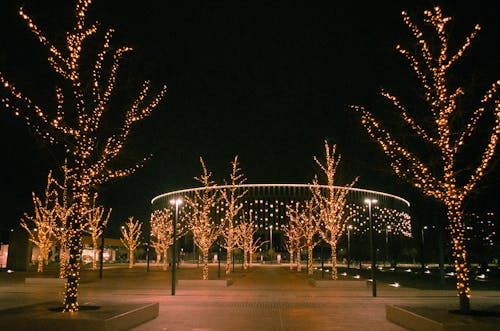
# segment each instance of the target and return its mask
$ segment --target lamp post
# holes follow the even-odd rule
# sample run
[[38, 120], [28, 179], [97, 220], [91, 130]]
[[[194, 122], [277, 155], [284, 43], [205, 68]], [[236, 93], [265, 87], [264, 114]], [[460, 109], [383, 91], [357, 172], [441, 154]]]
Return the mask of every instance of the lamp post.
[[421, 228], [421, 240], [422, 246], [421, 255], [422, 271], [424, 271], [425, 267], [424, 251], [425, 249], [425, 235], [424, 231], [428, 229], [428, 226], [426, 225]]
[[176, 251], [176, 227], [178, 220], [179, 211], [179, 207], [182, 203], [182, 199], [180, 198], [176, 198], [178, 199], [172, 199], [170, 202], [171, 205], [175, 205], [175, 218], [173, 224], [173, 237], [172, 252], [173, 250], [172, 257], [172, 278], [171, 295], [174, 296], [175, 294], [176, 272], [176, 258], [177, 260]]
[[[388, 246], [388, 233], [391, 229], [391, 226], [389, 225], [387, 225], [385, 231], [385, 240], [386, 248], [385, 246], [386, 251], [385, 258], [386, 261], [389, 261]], [[385, 263], [384, 261], [384, 265], [385, 267]]]
[[372, 296], [375, 297], [377, 296], [376, 285], [376, 271], [375, 252], [374, 234], [372, 218], [372, 205], [377, 203], [379, 201], [375, 199], [365, 199], [364, 203], [368, 205], [369, 217], [369, 227], [370, 241], [369, 239], [370, 244], [371, 266], [372, 288]]
[[348, 238], [347, 245], [347, 269], [349, 272], [350, 268], [350, 259], [351, 261], [350, 252], [350, 232], [353, 228], [353, 226], [352, 225], [348, 225], [347, 228], [347, 240]]

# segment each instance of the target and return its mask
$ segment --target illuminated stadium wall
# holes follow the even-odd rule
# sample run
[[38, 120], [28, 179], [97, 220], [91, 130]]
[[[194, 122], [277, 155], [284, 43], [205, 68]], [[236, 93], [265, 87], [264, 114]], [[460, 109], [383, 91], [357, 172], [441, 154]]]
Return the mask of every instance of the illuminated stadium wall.
[[[281, 245], [281, 227], [289, 222], [286, 213], [286, 206], [305, 201], [311, 198], [311, 185], [307, 184], [246, 184], [237, 186], [242, 192], [247, 191], [243, 203], [243, 211], [247, 217], [251, 210], [255, 221], [261, 230], [257, 233], [262, 236], [264, 240], [269, 240], [269, 230], [271, 225], [275, 243], [274, 248], [279, 250]], [[390, 194], [380, 192], [355, 188], [350, 188], [348, 195], [348, 206], [349, 212], [354, 214], [349, 223], [352, 227], [352, 233], [362, 235], [368, 231], [368, 210], [364, 202], [366, 198], [377, 199], [378, 203], [372, 206], [372, 212], [374, 228], [378, 233], [385, 233], [389, 231], [391, 235], [411, 236], [411, 220], [409, 212], [410, 204], [406, 199]], [[152, 211], [168, 208], [175, 208], [169, 203], [173, 199], [188, 197], [193, 198], [196, 191], [207, 189], [202, 187], [164, 193], [152, 199]], [[218, 223], [223, 218], [225, 211], [225, 206], [222, 201], [219, 206], [214, 206], [213, 220]], [[209, 189], [222, 190], [230, 188], [233, 186], [219, 186]], [[183, 212], [183, 208], [187, 208], [185, 203], [180, 208], [180, 216]], [[320, 186], [321, 190], [328, 190], [329, 186]], [[337, 190], [344, 190], [344, 187], [333, 187]]]

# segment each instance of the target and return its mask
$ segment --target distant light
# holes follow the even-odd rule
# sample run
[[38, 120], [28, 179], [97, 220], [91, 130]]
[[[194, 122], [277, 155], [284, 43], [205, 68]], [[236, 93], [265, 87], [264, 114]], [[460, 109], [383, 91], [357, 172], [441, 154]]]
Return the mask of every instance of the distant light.
[[424, 273], [427, 274], [431, 274], [431, 271], [429, 270], [425, 270]]
[[401, 286], [400, 285], [398, 282], [394, 282], [394, 283], [389, 284], [389, 286], [397, 288]]
[[477, 275], [476, 278], [481, 279], [483, 280], [487, 278], [488, 277], [484, 274], [479, 274], [481, 275]]
[[360, 275], [354, 275], [353, 278], [358, 279], [360, 279]]
[[7, 272], [9, 274], [14, 273], [14, 271], [10, 269], [8, 269]]
[[343, 276], [347, 276], [347, 274], [348, 273], [344, 272], [340, 274]]
[[405, 272], [411, 273], [412, 271], [410, 268], [408, 269], [406, 269]]

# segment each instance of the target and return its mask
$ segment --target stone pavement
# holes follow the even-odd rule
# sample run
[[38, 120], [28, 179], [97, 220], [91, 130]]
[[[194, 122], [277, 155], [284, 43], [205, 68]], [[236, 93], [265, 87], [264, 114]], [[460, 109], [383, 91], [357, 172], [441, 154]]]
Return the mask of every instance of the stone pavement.
[[[457, 299], [454, 291], [427, 291], [405, 288], [394, 288], [384, 284], [379, 284], [377, 298], [371, 297], [371, 288], [316, 288], [309, 285], [304, 274], [292, 273], [285, 267], [258, 265], [247, 273], [234, 273], [234, 284], [225, 288], [177, 288], [176, 296], [171, 296], [169, 273], [157, 271], [145, 273], [143, 268], [141, 272], [106, 272], [103, 280], [83, 282], [80, 289], [79, 304], [104, 304], [108, 302], [160, 302], [159, 317], [135, 328], [134, 331], [165, 330], [404, 330], [398, 326], [387, 321], [385, 317], [385, 304], [421, 305], [456, 309]], [[61, 296], [62, 289], [57, 287], [43, 287], [18, 283], [12, 284], [0, 283], [0, 305], [1, 309], [51, 300]], [[475, 309], [498, 304], [500, 297], [500, 291], [474, 291], [472, 300]]]

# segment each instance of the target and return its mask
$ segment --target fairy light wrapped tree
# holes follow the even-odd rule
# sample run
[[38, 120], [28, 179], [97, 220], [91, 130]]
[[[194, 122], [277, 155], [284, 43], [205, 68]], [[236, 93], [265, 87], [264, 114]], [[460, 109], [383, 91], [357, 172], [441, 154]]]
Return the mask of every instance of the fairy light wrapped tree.
[[200, 161], [202, 168], [202, 174], [198, 177], [194, 178], [202, 184], [204, 189], [196, 191], [192, 198], [188, 197], [185, 198], [189, 208], [187, 219], [189, 229], [192, 232], [195, 245], [199, 248], [202, 255], [202, 280], [208, 280], [208, 267], [209, 251], [219, 236], [221, 231], [221, 225], [215, 223], [214, 218], [215, 207], [220, 201], [220, 196], [215, 184], [211, 179], [212, 173], [208, 171], [202, 158], [200, 156]]
[[97, 258], [99, 251], [98, 240], [103, 234], [105, 228], [106, 228], [112, 209], [109, 209], [106, 214], [104, 206], [100, 205], [96, 205], [98, 195], [99, 194], [95, 193], [92, 199], [92, 205], [87, 215], [87, 222], [85, 225], [85, 231], [91, 236], [93, 252], [92, 266], [92, 270], [97, 270]]
[[337, 171], [341, 158], [339, 154], [336, 158], [336, 145], [330, 147], [326, 141], [324, 142], [325, 152], [325, 162], [324, 164], [314, 157], [315, 163], [319, 166], [326, 178], [326, 187], [320, 187], [318, 177], [315, 175], [311, 188], [313, 202], [314, 206], [317, 210], [317, 218], [318, 232], [323, 240], [331, 246], [331, 251], [332, 267], [331, 278], [334, 280], [338, 279], [337, 264], [337, 254], [336, 250], [338, 242], [344, 233], [348, 220], [354, 215], [348, 212], [347, 203], [347, 195], [356, 182], [357, 178], [353, 180], [350, 184], [344, 185], [345, 189], [338, 189], [334, 188]]
[[36, 196], [34, 192], [32, 194], [34, 209], [34, 214], [31, 216], [25, 213], [21, 220], [20, 225], [29, 233], [29, 239], [39, 250], [37, 272], [43, 272], [43, 266], [48, 263], [48, 257], [50, 249], [55, 245], [55, 235], [57, 227], [57, 192], [53, 185], [52, 175], [49, 171], [47, 183], [44, 194], [43, 200]]
[[138, 246], [141, 245], [140, 237], [142, 233], [142, 223], [132, 217], [129, 217], [128, 221], [121, 227], [121, 231], [122, 237], [120, 240], [124, 246], [128, 249], [129, 253], [129, 268], [133, 268], [135, 251]]
[[[430, 31], [424, 30], [412, 21], [406, 12], [402, 13], [404, 22], [410, 29], [416, 41], [415, 51], [407, 50], [398, 45], [397, 50], [404, 56], [415, 73], [424, 94], [426, 108], [419, 112], [413, 111], [397, 97], [382, 89], [381, 94], [396, 109], [405, 125], [410, 128], [412, 132], [436, 157], [429, 160], [429, 151], [425, 155], [419, 154], [417, 148], [406, 147], [387, 129], [365, 107], [353, 106], [361, 115], [363, 125], [371, 137], [379, 144], [386, 155], [390, 158], [393, 171], [400, 177], [410, 182], [426, 195], [439, 201], [446, 206], [448, 222], [452, 240], [452, 250], [459, 300], [460, 312], [470, 312], [470, 282], [463, 219], [464, 202], [483, 177], [495, 153], [500, 132], [500, 101], [498, 95], [499, 80], [491, 84], [480, 100], [480, 104], [477, 108], [466, 111], [466, 104], [461, 101], [466, 91], [450, 79], [453, 67], [464, 56], [480, 29], [479, 25], [465, 38], [465, 42], [453, 52], [450, 49], [449, 34], [446, 27], [452, 18], [444, 16], [440, 8], [436, 7], [431, 10], [424, 11], [424, 21]], [[493, 124], [475, 163], [467, 162], [464, 167], [459, 164], [469, 137], [477, 138], [475, 132], [479, 125], [483, 122], [482, 132], [487, 132], [485, 115], [488, 111], [492, 112]], [[467, 153], [467, 161], [471, 157]]]
[[235, 231], [236, 224], [241, 216], [241, 211], [243, 207], [243, 199], [248, 191], [237, 187], [245, 183], [246, 179], [239, 166], [238, 158], [237, 155], [231, 163], [232, 170], [230, 175], [229, 182], [225, 182], [226, 185], [230, 185], [230, 187], [221, 190], [222, 201], [225, 203], [225, 210], [224, 223], [222, 229], [221, 235], [224, 239], [224, 247], [226, 250], [226, 263], [225, 270], [226, 276], [230, 275], [232, 258], [232, 253], [236, 245], [236, 238], [237, 234]]
[[[19, 90], [0, 71], [0, 88], [6, 94], [0, 100], [3, 106], [24, 120], [29, 127], [51, 145], [57, 144], [62, 146], [68, 169], [72, 176], [67, 181], [70, 202], [76, 204], [65, 230], [68, 235], [69, 261], [63, 309], [66, 313], [78, 311], [78, 293], [80, 268], [82, 225], [89, 208], [93, 189], [113, 179], [129, 175], [141, 166], [148, 157], [129, 167], [120, 169], [114, 168], [125, 144], [129, 139], [132, 127], [136, 123], [151, 115], [166, 92], [166, 86], [162, 87], [158, 93], [151, 95], [151, 85], [149, 81], [144, 82], [135, 99], [125, 111], [114, 132], [110, 130], [109, 122], [105, 128], [103, 117], [110, 112], [110, 101], [116, 86], [118, 73], [121, 61], [125, 54], [131, 51], [131, 47], [115, 47], [110, 43], [114, 30], [110, 29], [98, 35], [99, 23], [88, 23], [88, 10], [92, 0], [76, 0], [74, 10], [74, 25], [65, 34], [64, 42], [51, 42], [23, 8], [19, 9], [19, 14], [40, 43], [48, 50], [50, 68], [57, 74], [59, 81], [55, 87], [55, 109], [51, 110], [37, 104]], [[93, 54], [91, 39], [103, 38], [99, 51]]]
[[[160, 210], [155, 210], [151, 215], [150, 225], [151, 233], [151, 245], [155, 251], [157, 264], [158, 266], [163, 257], [163, 270], [167, 270], [168, 262], [168, 249], [173, 243], [173, 228], [174, 216], [172, 212], [168, 207]], [[178, 220], [178, 224], [176, 226], [176, 236], [177, 240], [186, 234], [186, 226]]]
[[255, 235], [258, 230], [258, 227], [254, 220], [253, 212], [250, 210], [247, 216], [243, 216], [240, 223], [235, 227], [236, 237], [236, 244], [239, 248], [243, 250], [243, 267], [245, 271], [252, 266], [253, 261], [253, 257], [256, 253], [258, 249], [262, 247], [262, 246], [269, 241], [262, 241], [260, 237], [255, 240]]

